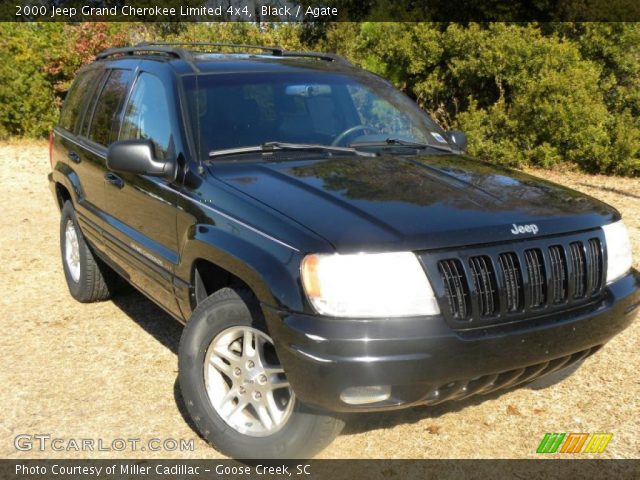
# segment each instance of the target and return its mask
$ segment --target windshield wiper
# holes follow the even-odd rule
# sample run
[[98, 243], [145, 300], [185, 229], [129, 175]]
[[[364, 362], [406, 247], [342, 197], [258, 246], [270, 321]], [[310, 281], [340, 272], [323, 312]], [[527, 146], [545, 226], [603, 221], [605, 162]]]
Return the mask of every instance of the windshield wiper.
[[425, 149], [429, 148], [447, 152], [454, 152], [450, 147], [410, 141], [396, 138], [388, 138], [383, 141], [374, 141], [360, 142], [349, 144], [349, 147], [357, 148], [362, 147], [376, 147], [399, 146], [421, 149]]
[[269, 153], [279, 151], [323, 151], [332, 153], [349, 154], [370, 157], [376, 157], [375, 153], [360, 151], [354, 148], [323, 145], [319, 144], [302, 144], [271, 141], [259, 145], [239, 147], [226, 149], [213, 150], [208, 153], [209, 158], [216, 158], [233, 155], [249, 153]]

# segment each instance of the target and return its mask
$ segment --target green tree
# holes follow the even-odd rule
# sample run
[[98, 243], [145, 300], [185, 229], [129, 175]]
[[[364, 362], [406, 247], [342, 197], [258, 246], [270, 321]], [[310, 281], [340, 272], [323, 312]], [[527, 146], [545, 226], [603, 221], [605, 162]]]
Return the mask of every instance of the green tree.
[[55, 23], [30, 23], [26, 24], [2, 23], [0, 27], [0, 138], [11, 136], [25, 136], [34, 137], [46, 135], [57, 116], [57, 106], [52, 86], [44, 73], [45, 60], [42, 53], [48, 46], [50, 42], [55, 42], [61, 35], [62, 25]]

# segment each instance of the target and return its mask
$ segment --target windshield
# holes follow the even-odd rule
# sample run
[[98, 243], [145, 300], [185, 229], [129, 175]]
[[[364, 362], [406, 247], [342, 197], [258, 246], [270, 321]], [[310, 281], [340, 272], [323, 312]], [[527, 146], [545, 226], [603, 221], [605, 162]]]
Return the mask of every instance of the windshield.
[[[359, 148], [382, 148], [392, 145], [396, 147], [404, 142], [448, 147], [443, 130], [410, 99], [387, 83], [371, 75], [346, 75], [323, 73], [260, 73], [207, 74], [184, 77], [192, 125], [196, 135], [195, 142], [202, 158], [207, 158], [209, 152], [213, 151], [259, 145], [269, 142], [298, 143], [346, 147], [353, 145]], [[387, 144], [388, 139], [396, 142]]]

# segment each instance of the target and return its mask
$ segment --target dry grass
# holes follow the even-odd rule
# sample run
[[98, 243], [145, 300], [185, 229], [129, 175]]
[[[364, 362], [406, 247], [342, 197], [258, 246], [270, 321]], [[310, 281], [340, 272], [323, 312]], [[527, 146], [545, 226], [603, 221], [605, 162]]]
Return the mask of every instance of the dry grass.
[[[48, 160], [46, 143], [15, 142], [0, 146], [0, 182], [6, 203], [2, 225], [2, 305], [4, 334], [0, 338], [2, 392], [0, 396], [0, 456], [13, 458], [48, 457], [67, 458], [92, 457], [180, 457], [215, 458], [221, 456], [198, 437], [186, 420], [176, 384], [176, 353], [181, 327], [141, 295], [130, 291], [111, 302], [84, 306], [72, 300], [65, 286], [58, 249], [58, 214], [47, 185]], [[430, 408], [418, 408], [392, 413], [363, 415], [352, 418], [343, 434], [320, 455], [326, 458], [473, 458], [491, 457], [531, 458], [542, 435], [547, 431], [615, 432], [605, 456], [620, 458], [638, 457], [640, 452], [640, 385], [637, 374], [640, 345], [640, 322], [636, 322], [624, 334], [617, 337], [573, 375], [546, 389], [524, 388], [498, 395]], [[73, 438], [160, 438], [195, 439], [195, 452], [16, 452], [12, 444], [15, 434], [51, 433], [54, 437]], [[533, 172], [585, 192], [616, 206], [625, 216], [633, 241], [636, 267], [640, 267], [640, 181], [569, 173]]]

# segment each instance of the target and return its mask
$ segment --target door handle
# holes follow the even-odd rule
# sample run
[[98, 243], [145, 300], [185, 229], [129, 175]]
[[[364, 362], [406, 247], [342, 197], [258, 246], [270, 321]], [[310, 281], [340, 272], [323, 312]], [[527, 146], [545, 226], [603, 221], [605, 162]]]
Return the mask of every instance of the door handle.
[[80, 163], [81, 160], [79, 155], [75, 152], [73, 151], [69, 151], [68, 154], [68, 158], [75, 163]]
[[120, 189], [123, 188], [125, 183], [123, 179], [114, 173], [110, 172], [107, 172], [104, 177], [107, 182], [115, 186]]

